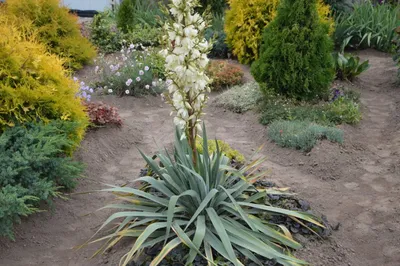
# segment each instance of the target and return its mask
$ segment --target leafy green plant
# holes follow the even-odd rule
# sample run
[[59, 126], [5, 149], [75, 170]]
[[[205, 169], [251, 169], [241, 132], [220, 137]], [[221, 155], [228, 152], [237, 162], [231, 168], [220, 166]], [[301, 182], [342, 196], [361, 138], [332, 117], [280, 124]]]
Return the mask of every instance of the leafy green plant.
[[352, 81], [352, 80], [370, 67], [369, 62], [369, 60], [365, 60], [364, 62], [360, 63], [360, 57], [349, 54], [344, 54], [340, 52], [334, 52], [333, 55], [335, 64], [336, 72], [336, 78], [343, 80], [348, 80]]
[[125, 43], [134, 44], [140, 44], [144, 46], [158, 46], [160, 43], [161, 34], [162, 32], [161, 28], [153, 27], [146, 24], [136, 24], [136, 25], [130, 28], [127, 33], [123, 35], [123, 39], [127, 42]]
[[5, 6], [5, 13], [11, 18], [16, 19], [16, 24], [24, 31], [37, 36], [37, 39], [47, 47], [48, 51], [61, 57], [65, 60], [64, 67], [75, 70], [82, 68], [84, 64], [89, 64], [96, 55], [96, 51], [90, 42], [82, 36], [78, 22], [78, 17], [69, 13], [69, 9], [60, 5], [60, 0], [8, 0]]
[[251, 168], [258, 166], [263, 160], [258, 160], [239, 170], [230, 167], [228, 158], [223, 155], [218, 148], [212, 155], [208, 150], [207, 130], [203, 129], [203, 154], [197, 153], [193, 159], [191, 148], [186, 137], [177, 129], [176, 133], [174, 154], [160, 153], [154, 158], [142, 155], [154, 175], [142, 177], [136, 180], [143, 184], [143, 188], [119, 187], [111, 187], [102, 191], [115, 193], [123, 203], [112, 204], [105, 207], [120, 210], [112, 214], [98, 230], [101, 231], [114, 221], [119, 220], [118, 226], [112, 233], [92, 242], [106, 240], [103, 251], [113, 246], [123, 239], [132, 238], [131, 250], [121, 258], [121, 265], [127, 265], [133, 257], [144, 249], [158, 244], [164, 246], [150, 265], [158, 265], [165, 256], [182, 243], [191, 249], [185, 259], [187, 265], [191, 265], [197, 255], [204, 257], [213, 265], [215, 253], [236, 265], [243, 265], [238, 258], [236, 252], [259, 264], [262, 257], [273, 259], [278, 263], [285, 265], [305, 265], [305, 262], [294, 257], [288, 253], [286, 247], [296, 249], [302, 247], [291, 236], [288, 230], [283, 226], [260, 218], [263, 214], [293, 217], [323, 227], [314, 216], [309, 213], [293, 211], [268, 205], [268, 194], [278, 193], [267, 189], [255, 189], [252, 183], [262, 177], [264, 173], [254, 175], [244, 176], [244, 172], [255, 173]]
[[275, 90], [278, 94], [283, 94], [296, 99], [307, 100], [312, 100], [316, 98], [321, 98], [327, 91], [334, 77], [333, 60], [332, 56], [333, 44], [328, 35], [329, 28], [328, 24], [323, 22], [319, 19], [317, 11], [316, 0], [283, 0], [279, 8], [276, 18], [266, 27], [263, 37], [263, 43], [260, 49], [260, 56], [252, 65], [251, 72], [258, 83], [265, 83], [268, 88]]
[[216, 106], [224, 108], [237, 113], [243, 113], [247, 111], [255, 108], [259, 102], [261, 102], [263, 95], [260, 90], [258, 83], [254, 82], [241, 85], [235, 86], [224, 92], [216, 97], [213, 102]]
[[[244, 155], [239, 152], [240, 151], [234, 149], [227, 143], [221, 140], [208, 140], [208, 152], [211, 153], [216, 153], [217, 149], [219, 149], [222, 154], [223, 154], [233, 162], [240, 164], [244, 164], [245, 163], [245, 159]], [[203, 141], [201, 138], [197, 138], [196, 141], [196, 147], [198, 152], [202, 154], [203, 154]]]
[[219, 14], [213, 14], [212, 26], [206, 30], [205, 35], [206, 38], [213, 41], [213, 47], [208, 56], [212, 58], [228, 58], [231, 51], [226, 43], [226, 35], [224, 31], [224, 16]]
[[354, 5], [354, 11], [340, 14], [336, 19], [334, 38], [337, 46], [341, 46], [345, 42], [347, 46], [358, 49], [359, 48], [374, 48], [381, 51], [389, 52], [393, 50], [394, 45], [394, 41], [397, 37], [395, 33], [395, 29], [400, 26], [400, 19], [398, 15], [400, 10], [399, 7], [393, 7], [389, 5], [374, 5], [369, 1], [365, 1], [361, 3]]
[[101, 52], [106, 53], [117, 51], [121, 50], [122, 44], [123, 35], [117, 28], [117, 26], [114, 12], [110, 10], [106, 10], [95, 15], [92, 21], [90, 28], [91, 28], [90, 33], [90, 38], [94, 45], [95, 45], [99, 48]]
[[276, 121], [269, 125], [268, 130], [268, 137], [278, 145], [282, 147], [288, 147], [302, 150], [303, 151], [310, 151], [315, 145], [317, 141], [323, 139], [327, 139], [333, 142], [343, 143], [343, 131], [339, 129], [331, 127], [326, 127], [322, 126], [306, 121]]
[[116, 15], [117, 25], [123, 32], [127, 32], [129, 28], [135, 25], [136, 20], [135, 19], [134, 14], [135, 10], [136, 0], [123, 0], [119, 6], [118, 7], [117, 13]]
[[345, 91], [345, 93], [336, 89], [333, 93], [331, 101], [326, 103], [313, 105], [308, 103], [298, 102], [282, 97], [277, 97], [271, 98], [262, 105], [262, 110], [260, 118], [260, 123], [267, 125], [279, 120], [287, 120], [291, 121], [295, 120], [300, 121], [310, 121], [322, 125], [331, 126], [344, 123], [351, 124], [356, 124], [360, 121], [362, 117], [359, 104], [357, 102], [359, 98], [359, 95]]
[[83, 169], [81, 164], [73, 161], [70, 157], [65, 157], [64, 152], [71, 149], [74, 143], [68, 139], [68, 135], [75, 131], [76, 123], [59, 121], [54, 121], [47, 125], [40, 124], [26, 124], [25, 127], [19, 126], [6, 130], [0, 137], [0, 203], [5, 203], [6, 205], [0, 204], [0, 235], [4, 235], [13, 238], [13, 224], [20, 221], [19, 217], [31, 214], [37, 210], [33, 207], [40, 201], [46, 201], [50, 203], [52, 198], [60, 196], [59, 188], [72, 189], [76, 184], [76, 180], [80, 175]]

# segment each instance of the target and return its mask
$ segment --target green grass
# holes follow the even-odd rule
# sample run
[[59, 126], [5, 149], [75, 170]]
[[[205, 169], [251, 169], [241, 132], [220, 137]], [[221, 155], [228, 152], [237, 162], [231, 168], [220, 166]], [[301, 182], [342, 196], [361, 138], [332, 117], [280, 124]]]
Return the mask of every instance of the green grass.
[[333, 127], [329, 127], [321, 126], [311, 122], [305, 121], [275, 121], [269, 126], [268, 131], [268, 137], [278, 145], [282, 147], [288, 147], [298, 149], [304, 151], [310, 151], [314, 147], [318, 140], [326, 139], [332, 142], [343, 143], [343, 131], [339, 129]]

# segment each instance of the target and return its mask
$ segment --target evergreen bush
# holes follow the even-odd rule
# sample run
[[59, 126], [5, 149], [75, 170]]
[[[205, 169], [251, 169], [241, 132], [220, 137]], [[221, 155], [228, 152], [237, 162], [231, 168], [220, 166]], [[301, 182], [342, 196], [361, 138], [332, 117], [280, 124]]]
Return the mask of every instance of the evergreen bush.
[[57, 56], [48, 54], [44, 45], [38, 43], [32, 34], [27, 35], [20, 31], [16, 24], [6, 16], [0, 13], [0, 58], [0, 133], [8, 128], [21, 123], [42, 121], [47, 122], [54, 119], [59, 119], [77, 122], [77, 126], [74, 132], [70, 134], [70, 138], [78, 145], [83, 136], [86, 127], [88, 123], [88, 119], [80, 99], [76, 97], [79, 85], [71, 79], [66, 76], [67, 73], [62, 66], [62, 61]]
[[260, 50], [260, 58], [256, 60], [252, 66], [252, 73], [256, 80], [261, 83], [266, 83], [267, 87], [274, 89], [278, 93], [284, 94], [297, 99], [309, 100], [322, 96], [327, 93], [329, 86], [334, 78], [333, 57], [332, 58], [333, 45], [332, 40], [328, 37], [329, 25], [319, 20], [317, 11], [316, 0], [283, 0], [278, 10], [277, 16], [267, 27], [264, 32], [263, 39], [263, 43]]
[[135, 25], [135, 16], [134, 18], [136, 0], [123, 0], [119, 6], [117, 12], [116, 16], [117, 22], [117, 26], [124, 32], [128, 32], [129, 29]]
[[51, 202], [51, 199], [60, 195], [59, 189], [62, 187], [66, 189], [72, 189], [76, 184], [76, 180], [80, 175], [83, 169], [81, 163], [73, 162], [70, 158], [63, 155], [64, 151], [71, 149], [74, 144], [68, 137], [75, 129], [77, 123], [60, 121], [54, 121], [47, 125], [42, 123], [36, 124], [29, 123], [24, 126], [19, 126], [6, 130], [0, 137], [0, 235], [13, 238], [13, 223], [20, 223], [20, 216], [26, 216], [38, 210], [35, 207], [39, 201], [46, 201]]
[[81, 35], [80, 27], [78, 23], [78, 17], [69, 13], [68, 8], [60, 6], [60, 0], [7, 0], [5, 7], [6, 12], [10, 17], [17, 18], [17, 25], [24, 25], [26, 32], [38, 33], [38, 40], [45, 45], [49, 51], [65, 59], [64, 66], [71, 69], [80, 69], [85, 64], [89, 63], [96, 55], [95, 49], [88, 40]]

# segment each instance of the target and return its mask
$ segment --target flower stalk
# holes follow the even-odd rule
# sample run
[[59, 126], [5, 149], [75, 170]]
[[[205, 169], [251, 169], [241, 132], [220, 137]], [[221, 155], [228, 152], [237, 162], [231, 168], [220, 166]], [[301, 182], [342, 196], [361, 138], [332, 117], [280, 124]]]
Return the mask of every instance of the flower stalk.
[[164, 56], [166, 61], [165, 65], [166, 75], [169, 80], [168, 84], [168, 92], [165, 99], [171, 104], [173, 110], [172, 114], [175, 114], [174, 123], [184, 131], [193, 152], [193, 160], [195, 163], [196, 153], [196, 139], [198, 130], [201, 129], [200, 120], [201, 115], [208, 98], [206, 93], [211, 91], [209, 85], [211, 81], [206, 74], [206, 70], [209, 60], [207, 56], [213, 45], [205, 39], [204, 34], [208, 24], [208, 16], [206, 12], [204, 15], [205, 19], [193, 10], [199, 5], [197, 0], [172, 0], [167, 11], [171, 18], [164, 24], [164, 30], [168, 33], [164, 37], [163, 42], [165, 47], [160, 53]]

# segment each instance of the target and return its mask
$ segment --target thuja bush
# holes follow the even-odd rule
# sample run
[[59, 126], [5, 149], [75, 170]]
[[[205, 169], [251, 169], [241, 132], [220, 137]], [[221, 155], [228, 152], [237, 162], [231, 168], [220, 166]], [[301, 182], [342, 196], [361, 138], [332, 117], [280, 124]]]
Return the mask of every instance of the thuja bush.
[[77, 124], [72, 122], [54, 121], [47, 125], [42, 123], [36, 124], [31, 123], [9, 129], [0, 135], [0, 235], [13, 238], [13, 225], [20, 222], [20, 217], [29, 215], [38, 210], [34, 207], [41, 201], [51, 202], [51, 198], [60, 196], [59, 188], [72, 189], [76, 184], [76, 180], [80, 175], [83, 169], [81, 163], [73, 162], [70, 157], [65, 157], [64, 152], [71, 149], [74, 143], [67, 137], [76, 130]]
[[60, 1], [56, 0], [7, 0], [5, 7], [7, 14], [18, 17], [18, 24], [23, 24], [27, 26], [25, 30], [38, 33], [38, 39], [44, 44], [50, 52], [58, 55], [65, 60], [64, 66], [73, 69], [79, 69], [85, 64], [89, 63], [96, 55], [95, 49], [88, 40], [81, 35], [80, 29], [77, 16], [70, 14], [68, 8], [60, 6]]
[[343, 143], [343, 131], [339, 129], [332, 127], [328, 127], [322, 126], [306, 121], [298, 121], [276, 121], [271, 124], [268, 129], [268, 137], [278, 145], [282, 147], [288, 147], [302, 150], [303, 151], [309, 151], [314, 147], [318, 140], [326, 139], [332, 142]]
[[278, 11], [277, 17], [268, 25], [264, 32], [263, 39], [263, 43], [260, 49], [260, 57], [256, 60], [252, 66], [251, 71], [256, 80], [261, 83], [266, 83], [267, 87], [273, 89], [277, 92], [297, 99], [308, 100], [321, 97], [326, 93], [334, 77], [333, 60], [332, 54], [333, 48], [333, 44], [328, 35], [329, 25], [321, 21], [318, 17], [316, 0], [301, 0], [297, 1], [291, 0], [283, 0]]
[[20, 31], [16, 25], [5, 16], [0, 14], [0, 57], [0, 132], [19, 123], [42, 121], [47, 122], [54, 119], [58, 119], [77, 122], [77, 126], [73, 134], [70, 134], [71, 139], [78, 145], [83, 136], [88, 120], [80, 98], [75, 95], [79, 93], [79, 85], [71, 79], [66, 76], [66, 72], [62, 66], [62, 61], [57, 56], [48, 54], [45, 47], [37, 41], [31, 34], [27, 35]]
[[[262, 41], [262, 33], [264, 29], [276, 16], [277, 7], [282, 0], [254, 0], [250, 1], [244, 0], [228, 0], [230, 8], [226, 11], [225, 22], [225, 30], [227, 37], [227, 42], [232, 49], [234, 55], [236, 55], [241, 63], [249, 64], [258, 58], [260, 46]], [[318, 0], [318, 11], [321, 21], [329, 23], [333, 32], [333, 20], [330, 16], [330, 9], [328, 5], [324, 4], [322, 0]]]

